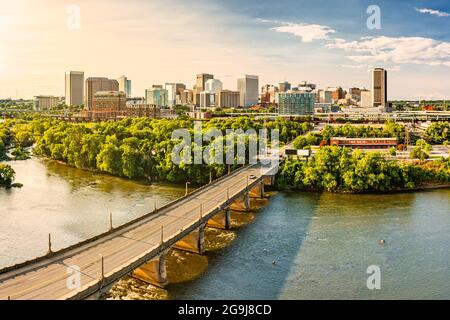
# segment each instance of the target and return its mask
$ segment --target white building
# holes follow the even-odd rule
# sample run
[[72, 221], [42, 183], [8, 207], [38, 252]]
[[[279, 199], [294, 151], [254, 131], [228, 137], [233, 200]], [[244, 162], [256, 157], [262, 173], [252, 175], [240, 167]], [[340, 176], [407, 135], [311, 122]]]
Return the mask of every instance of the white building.
[[252, 75], [245, 75], [238, 78], [237, 83], [238, 90], [240, 93], [240, 105], [243, 107], [249, 107], [258, 103], [259, 87], [259, 77]]
[[368, 90], [366, 91], [361, 91], [361, 96], [360, 107], [363, 108], [369, 108], [373, 107], [372, 100], [372, 92]]

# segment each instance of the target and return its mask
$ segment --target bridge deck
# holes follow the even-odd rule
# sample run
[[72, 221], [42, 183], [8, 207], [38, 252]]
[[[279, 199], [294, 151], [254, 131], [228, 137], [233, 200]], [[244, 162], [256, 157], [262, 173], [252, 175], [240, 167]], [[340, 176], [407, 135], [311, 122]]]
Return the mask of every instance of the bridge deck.
[[[66, 251], [54, 254], [40, 261], [31, 262], [16, 269], [5, 272], [0, 272], [0, 299], [53, 299], [84, 298], [95, 293], [102, 287], [110, 285], [133, 270], [170, 247], [183, 237], [194, 230], [220, 210], [219, 206], [227, 205], [232, 200], [257, 183], [273, 168], [267, 168], [257, 165], [240, 170], [207, 186], [187, 197], [175, 202], [153, 214], [149, 214], [144, 218], [112, 232], [100, 238]], [[81, 272], [81, 288], [70, 289], [67, 284], [71, 269], [78, 268]], [[101, 259], [101, 254], [104, 259], [104, 277], [102, 282]], [[257, 179], [248, 179], [248, 175], [255, 175]], [[161, 244], [161, 234], [163, 234], [164, 240]]]

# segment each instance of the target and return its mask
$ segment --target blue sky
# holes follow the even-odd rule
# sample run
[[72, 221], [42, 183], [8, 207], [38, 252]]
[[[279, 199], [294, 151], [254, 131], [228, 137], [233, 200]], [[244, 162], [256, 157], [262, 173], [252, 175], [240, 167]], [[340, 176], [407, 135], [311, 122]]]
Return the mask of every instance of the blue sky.
[[[223, 81], [226, 88], [236, 90], [236, 77], [242, 74], [256, 74], [260, 76], [260, 85], [288, 80], [294, 84], [304, 80], [316, 83], [321, 87], [334, 86], [370, 86], [370, 68], [385, 67], [389, 72], [389, 99], [450, 98], [450, 0], [433, 1], [291, 0], [270, 1], [262, 0], [129, 0], [74, 0], [70, 1], [48, 0], [18, 0], [3, 4], [0, 13], [0, 97], [19, 96], [29, 97], [40, 94], [64, 94], [63, 74], [68, 70], [83, 70], [87, 76], [105, 76], [116, 78], [124, 74], [133, 80], [133, 95], [142, 96], [145, 89], [154, 84], [169, 82], [185, 82], [189, 87], [195, 82], [195, 73], [210, 72]], [[368, 5], [377, 5], [381, 10], [381, 30], [369, 30], [366, 25], [368, 16], [366, 12]], [[67, 27], [68, 5], [76, 5], [81, 9], [81, 29], [73, 30]]]

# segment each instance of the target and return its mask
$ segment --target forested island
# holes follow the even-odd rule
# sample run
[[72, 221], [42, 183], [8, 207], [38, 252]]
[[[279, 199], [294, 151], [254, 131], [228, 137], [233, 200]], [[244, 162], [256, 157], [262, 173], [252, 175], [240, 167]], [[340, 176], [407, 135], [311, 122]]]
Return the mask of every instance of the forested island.
[[[171, 151], [177, 142], [170, 139], [174, 129], [187, 128], [193, 134], [193, 121], [186, 118], [171, 120], [160, 120], [144, 118], [129, 118], [114, 122], [109, 121], [93, 123], [70, 123], [54, 119], [36, 117], [32, 119], [8, 120], [0, 124], [0, 159], [7, 160], [6, 149], [14, 145], [12, 154], [16, 160], [28, 158], [28, 148], [32, 147], [33, 155], [62, 162], [77, 168], [96, 171], [124, 178], [151, 181], [189, 182], [200, 185], [208, 182], [211, 174], [214, 179], [228, 173], [226, 164], [174, 164], [171, 158]], [[256, 120], [250, 116], [225, 119], [214, 119], [203, 122], [203, 131], [216, 127], [225, 135], [227, 129], [279, 129], [281, 144], [294, 140], [294, 148], [309, 148], [313, 145], [318, 145], [318, 152], [307, 162], [288, 158], [280, 168], [277, 179], [277, 187], [281, 190], [304, 190], [338, 192], [386, 192], [396, 190], [412, 189], [428, 185], [448, 184], [450, 180], [450, 161], [444, 158], [433, 161], [424, 161], [408, 162], [389, 160], [381, 153], [356, 151], [345, 148], [328, 146], [327, 142], [331, 136], [356, 137], [395, 137], [401, 145], [404, 141], [404, 126], [393, 122], [388, 122], [381, 128], [366, 126], [356, 126], [349, 124], [339, 127], [326, 126], [320, 133], [311, 133], [312, 125], [306, 121], [287, 121], [281, 118]], [[448, 121], [431, 125], [424, 135], [423, 143], [448, 143]], [[236, 163], [232, 169], [240, 166]]]

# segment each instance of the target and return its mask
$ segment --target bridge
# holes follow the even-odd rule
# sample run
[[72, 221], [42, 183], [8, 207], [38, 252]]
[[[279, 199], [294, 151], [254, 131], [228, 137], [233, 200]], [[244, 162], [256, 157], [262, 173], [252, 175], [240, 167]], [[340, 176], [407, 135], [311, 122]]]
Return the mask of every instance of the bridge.
[[204, 252], [204, 228], [208, 226], [230, 228], [230, 210], [250, 211], [250, 197], [264, 197], [264, 186], [272, 184], [278, 168], [278, 164], [265, 166], [260, 163], [243, 167], [218, 179], [167, 205], [117, 228], [112, 227], [108, 232], [57, 252], [52, 252], [50, 238], [48, 254], [27, 262], [0, 270], [0, 300], [24, 300], [37, 299], [41, 300], [72, 299], [96, 299], [106, 292], [121, 278], [127, 274], [142, 280], [162, 287], [167, 284], [166, 265], [166, 255], [171, 248], [175, 248], [201, 254]]

